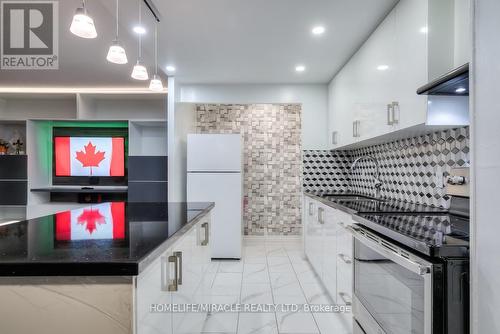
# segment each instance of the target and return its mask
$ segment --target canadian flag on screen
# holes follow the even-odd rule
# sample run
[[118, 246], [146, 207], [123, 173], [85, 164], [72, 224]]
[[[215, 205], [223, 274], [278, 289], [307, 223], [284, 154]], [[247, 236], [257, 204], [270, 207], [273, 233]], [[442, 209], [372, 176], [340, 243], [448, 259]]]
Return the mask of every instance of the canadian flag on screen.
[[109, 239], [123, 239], [125, 236], [125, 202], [114, 202], [112, 203], [104, 203], [74, 210], [57, 213], [55, 218], [56, 228], [56, 240], [62, 241], [69, 240], [86, 240]]
[[56, 176], [124, 176], [124, 138], [98, 137], [55, 137], [55, 154]]

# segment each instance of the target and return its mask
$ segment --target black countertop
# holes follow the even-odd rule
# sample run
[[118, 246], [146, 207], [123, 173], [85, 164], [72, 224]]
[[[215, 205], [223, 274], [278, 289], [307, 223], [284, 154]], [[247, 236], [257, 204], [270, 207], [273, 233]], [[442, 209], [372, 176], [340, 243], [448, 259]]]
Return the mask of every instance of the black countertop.
[[34, 219], [0, 225], [0, 276], [129, 276], [138, 275], [147, 265], [153, 261], [203, 216], [214, 207], [214, 203], [132, 203], [117, 202], [98, 204]]
[[305, 194], [320, 201], [324, 204], [347, 212], [352, 214], [367, 213], [423, 213], [444, 214], [448, 212], [448, 210], [442, 208], [396, 200], [386, 199], [382, 201], [346, 201], [344, 196], [360, 196], [370, 200], [372, 198], [363, 194], [349, 193], [345, 193], [305, 192]]

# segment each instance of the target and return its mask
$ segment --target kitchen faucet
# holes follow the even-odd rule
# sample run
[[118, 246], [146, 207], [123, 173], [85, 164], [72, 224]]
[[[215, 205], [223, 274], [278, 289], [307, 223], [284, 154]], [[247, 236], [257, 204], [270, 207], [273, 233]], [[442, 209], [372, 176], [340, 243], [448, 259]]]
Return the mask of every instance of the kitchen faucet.
[[356, 159], [354, 161], [351, 167], [352, 171], [356, 169], [359, 162], [359, 161], [364, 160], [370, 160], [374, 163], [376, 168], [375, 173], [374, 180], [375, 178], [375, 186], [374, 184], [375, 190], [375, 197], [376, 199], [380, 199], [381, 187], [383, 183], [380, 179], [379, 164], [377, 159], [372, 156], [367, 155], [369, 156], [363, 156]]

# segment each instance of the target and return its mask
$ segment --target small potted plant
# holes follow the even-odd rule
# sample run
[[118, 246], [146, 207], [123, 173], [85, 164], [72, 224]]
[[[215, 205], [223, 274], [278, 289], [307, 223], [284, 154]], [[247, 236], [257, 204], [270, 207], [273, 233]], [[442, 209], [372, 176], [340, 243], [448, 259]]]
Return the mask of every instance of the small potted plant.
[[8, 142], [1, 139], [0, 140], [0, 155], [6, 155], [8, 151], [9, 145], [9, 143]]

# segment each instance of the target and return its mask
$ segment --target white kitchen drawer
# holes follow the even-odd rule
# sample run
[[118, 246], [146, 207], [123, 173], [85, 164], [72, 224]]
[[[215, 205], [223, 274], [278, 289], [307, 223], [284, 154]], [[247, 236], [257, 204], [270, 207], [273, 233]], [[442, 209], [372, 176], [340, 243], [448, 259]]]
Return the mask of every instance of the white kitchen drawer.
[[352, 215], [350, 214], [337, 209], [335, 209], [335, 222], [340, 225], [350, 226], [353, 222], [352, 219]]
[[337, 279], [337, 303], [341, 305], [344, 304], [352, 304], [353, 288], [352, 280], [353, 280], [352, 276], [352, 272], [350, 273], [345, 273], [338, 270]]
[[352, 277], [353, 273], [353, 259], [351, 255], [340, 252], [337, 255], [336, 263], [337, 271], [338, 276]]

